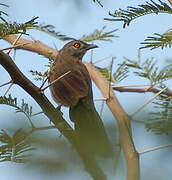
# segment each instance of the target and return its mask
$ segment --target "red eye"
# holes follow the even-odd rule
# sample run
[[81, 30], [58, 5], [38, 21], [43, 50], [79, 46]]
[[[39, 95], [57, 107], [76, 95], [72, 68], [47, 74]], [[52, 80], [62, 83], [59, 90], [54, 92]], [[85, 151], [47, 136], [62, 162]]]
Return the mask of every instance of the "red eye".
[[80, 43], [75, 43], [74, 46], [75, 48], [79, 48], [80, 47]]

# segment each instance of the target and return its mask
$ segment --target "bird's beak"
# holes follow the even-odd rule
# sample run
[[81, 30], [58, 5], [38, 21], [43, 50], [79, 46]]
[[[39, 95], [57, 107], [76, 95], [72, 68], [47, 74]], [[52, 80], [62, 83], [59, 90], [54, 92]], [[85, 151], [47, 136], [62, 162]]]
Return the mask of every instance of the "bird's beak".
[[98, 48], [98, 46], [94, 44], [87, 44], [84, 49], [89, 50], [89, 49]]

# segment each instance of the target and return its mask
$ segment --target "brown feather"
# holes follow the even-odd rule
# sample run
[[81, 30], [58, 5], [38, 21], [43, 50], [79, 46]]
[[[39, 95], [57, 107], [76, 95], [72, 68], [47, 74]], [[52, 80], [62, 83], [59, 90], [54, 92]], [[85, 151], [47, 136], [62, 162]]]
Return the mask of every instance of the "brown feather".
[[[93, 100], [92, 91], [92, 86], [90, 77], [86, 67], [82, 62], [82, 58], [86, 51], [97, 46], [93, 45], [89, 45], [81, 41], [72, 41], [65, 45], [59, 52], [55, 60], [55, 65], [51, 69], [51, 74], [49, 80], [51, 83], [66, 73], [70, 71], [69, 73], [54, 83], [50, 85], [50, 90], [53, 98], [56, 103], [66, 106], [71, 107], [69, 112], [70, 118], [74, 123], [78, 141], [81, 148], [85, 151], [89, 153], [94, 153], [105, 156], [110, 156], [112, 153], [112, 147], [108, 139], [101, 119], [95, 108]], [[75, 43], [80, 43], [75, 47]], [[76, 49], [77, 46], [80, 49]]]

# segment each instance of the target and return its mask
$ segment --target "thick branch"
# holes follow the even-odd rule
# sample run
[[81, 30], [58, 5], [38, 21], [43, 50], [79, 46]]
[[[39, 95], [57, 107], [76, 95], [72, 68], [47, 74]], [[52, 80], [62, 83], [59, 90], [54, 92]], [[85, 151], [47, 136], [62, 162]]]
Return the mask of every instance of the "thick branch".
[[[58, 53], [58, 51], [44, 44], [39, 41], [32, 41], [21, 38], [20, 38], [15, 45], [18, 47], [15, 49], [21, 49], [29, 51], [38, 53], [39, 54], [43, 55], [49, 58], [54, 59]], [[10, 35], [6, 37], [3, 39], [7, 41], [11, 44], [16, 40], [17, 36], [15, 35]], [[17, 46], [20, 45], [22, 46]]]
[[[87, 63], [86, 65], [88, 69], [92, 79], [100, 90], [104, 97], [107, 98], [107, 104], [109, 108], [115, 117], [117, 121], [119, 129], [120, 139], [120, 143], [124, 152], [126, 158], [127, 164], [127, 179], [130, 180], [138, 180], [139, 178], [139, 157], [134, 145], [132, 138], [130, 126], [130, 119], [121, 106], [116, 97], [111, 86], [109, 89], [109, 83], [104, 77], [95, 67], [90, 64]], [[110, 93], [109, 91], [110, 88]], [[110, 98], [109, 96], [110, 94]]]
[[0, 63], [9, 74], [14, 83], [17, 84], [25, 90], [29, 95], [33, 97], [35, 101], [39, 104], [45, 114], [54, 124], [57, 128], [69, 141], [75, 148], [79, 154], [85, 165], [85, 167], [88, 172], [95, 180], [106, 180], [106, 177], [102, 171], [99, 167], [92, 155], [87, 154], [87, 152], [82, 150], [82, 146], [81, 148], [78, 141], [77, 143], [75, 132], [70, 126], [63, 118], [61, 114], [61, 112], [54, 108], [54, 107], [49, 101], [46, 97], [41, 91], [40, 88], [36, 87], [30, 80], [25, 77], [15, 64], [11, 58], [6, 54], [1, 51], [0, 52]]

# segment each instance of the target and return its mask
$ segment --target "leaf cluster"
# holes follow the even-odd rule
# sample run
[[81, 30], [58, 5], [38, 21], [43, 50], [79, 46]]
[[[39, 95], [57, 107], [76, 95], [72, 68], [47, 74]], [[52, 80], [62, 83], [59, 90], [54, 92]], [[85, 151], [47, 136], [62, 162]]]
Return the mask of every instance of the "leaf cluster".
[[172, 133], [172, 99], [169, 98], [164, 95], [161, 95], [161, 97], [160, 95], [154, 103], [153, 101], [155, 109], [157, 109], [157, 111], [149, 113], [151, 114], [151, 118], [146, 122], [145, 126], [149, 132], [150, 131], [155, 132], [157, 134], [167, 134]]
[[15, 22], [13, 23], [9, 23], [5, 21], [5, 22], [0, 23], [0, 38], [3, 38], [8, 35], [15, 34], [20, 34], [18, 33], [26, 34], [26, 30], [29, 28], [33, 27], [38, 23], [34, 21], [39, 17], [36, 17], [34, 18], [29, 21], [25, 23], [21, 24]]
[[138, 61], [135, 61], [125, 58], [126, 62], [125, 63], [126, 66], [135, 69], [134, 74], [138, 76], [143, 77], [149, 80], [151, 84], [157, 84], [157, 83], [161, 84], [163, 82], [172, 78], [172, 65], [169, 65], [164, 67], [160, 69], [160, 67], [155, 64], [157, 64], [155, 60], [153, 59], [146, 59], [146, 60], [142, 62]]
[[0, 96], [0, 104], [8, 105], [12, 107], [14, 107], [16, 112], [20, 112], [24, 113], [29, 120], [30, 120], [30, 119], [32, 115], [32, 106], [30, 106], [22, 100], [22, 102], [20, 106], [18, 106], [17, 99], [18, 98], [12, 98], [12, 97], [10, 94], [8, 97], [2, 96]]
[[0, 150], [0, 162], [6, 161], [10, 161], [20, 163], [26, 162], [28, 159], [30, 155], [27, 152], [35, 149], [33, 147], [32, 149], [27, 133], [22, 129], [18, 129], [11, 137], [6, 131], [2, 130], [1, 129], [0, 136], [0, 143], [1, 141]]
[[[8, 14], [3, 11], [0, 10], [0, 19], [5, 22], [6, 22], [3, 16], [3, 15], [8, 16]], [[0, 6], [9, 7], [5, 4], [4, 4], [0, 3]]]
[[158, 84], [158, 86], [162, 88], [163, 84], [163, 82], [168, 80], [171, 79], [172, 79], [172, 65], [168, 65], [162, 68], [160, 68], [157, 64], [157, 63], [153, 58], [151, 59], [145, 59], [147, 60], [140, 62], [142, 61], [136, 60], [138, 61], [127, 59], [129, 58], [125, 58], [125, 61], [118, 65], [118, 67], [113, 71], [116, 73], [111, 73], [109, 68], [102, 68], [95, 66], [102, 74], [108, 81], [114, 82], [118, 82], [118, 83], [128, 77], [129, 75], [130, 70], [132, 69], [132, 72], [137, 76], [148, 79], [152, 85]]
[[86, 42], [98, 40], [105, 41], [112, 41], [111, 38], [117, 37], [119, 37], [113, 34], [113, 33], [117, 31], [119, 29], [111, 30], [113, 31], [104, 32], [104, 31], [106, 27], [107, 26], [103, 26], [102, 29], [99, 30], [97, 29], [92, 33], [88, 35], [84, 35], [80, 38], [82, 41], [86, 41]]
[[162, 0], [157, 0], [160, 2], [158, 3], [157, 3], [152, 0], [150, 2], [146, 2], [146, 4], [138, 5], [138, 7], [133, 7], [129, 6], [128, 5], [127, 10], [120, 9], [115, 11], [114, 13], [110, 13], [109, 11], [109, 15], [113, 17], [114, 18], [105, 18], [105, 20], [112, 21], [123, 21], [123, 28], [124, 28], [129, 25], [131, 21], [137, 18], [145, 15], [155, 13], [153, 14], [164, 13], [172, 14], [172, 9], [168, 4], [161, 1]]
[[[100, 30], [96, 29], [93, 33], [86, 35], [84, 35], [80, 38], [79, 39], [83, 41], [87, 41], [86, 42], [98, 40], [105, 41], [112, 41], [111, 38], [115, 37], [119, 37], [113, 34], [113, 33], [117, 31], [119, 29], [117, 29], [110, 31], [105, 32], [104, 29], [105, 31], [106, 26], [103, 26]], [[32, 28], [37, 29], [50, 35], [58, 39], [63, 41], [76, 40], [75, 38], [71, 37], [65, 35], [55, 31], [55, 27], [52, 25], [45, 25], [42, 24], [35, 26]]]
[[48, 77], [49, 77], [50, 72], [48, 70], [43, 73], [42, 72], [30, 70], [29, 72], [36, 78], [33, 78], [37, 81], [42, 81], [42, 82]]
[[114, 83], [118, 83], [128, 77], [129, 69], [125, 64], [125, 62], [123, 63], [118, 65], [118, 66], [115, 71], [116, 72], [112, 74], [112, 71], [111, 73], [109, 68], [102, 68], [95, 66], [102, 74], [107, 80], [112, 82]]
[[161, 35], [162, 34], [154, 33], [155, 36], [148, 36], [141, 44], [145, 45], [139, 49], [147, 48], [150, 48], [152, 50], [156, 48], [161, 47], [163, 49], [165, 47], [170, 47], [171, 49], [172, 41], [172, 31], [168, 31], [170, 32], [167, 32]]
[[33, 28], [46, 33], [58, 39], [63, 41], [74, 40], [74, 38], [66, 36], [66, 35], [59, 33], [61, 32], [56, 32], [55, 30], [55, 26], [47, 24], [48, 25], [42, 24], [38, 25], [33, 27]]

